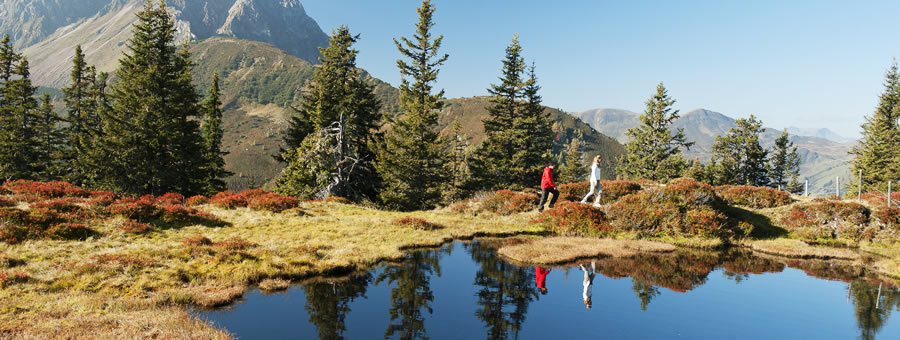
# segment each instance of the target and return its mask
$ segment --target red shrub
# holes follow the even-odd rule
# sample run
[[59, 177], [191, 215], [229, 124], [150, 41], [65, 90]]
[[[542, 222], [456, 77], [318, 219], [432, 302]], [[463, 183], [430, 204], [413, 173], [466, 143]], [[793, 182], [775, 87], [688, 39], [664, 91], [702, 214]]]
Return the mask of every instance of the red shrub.
[[593, 236], [601, 236], [612, 230], [609, 225], [602, 210], [589, 205], [576, 202], [565, 201], [559, 203], [556, 208], [547, 210], [538, 216], [532, 219], [532, 223], [537, 224], [555, 233], [562, 235]]
[[185, 238], [182, 242], [186, 245], [190, 247], [207, 246], [214, 244], [210, 239], [202, 235], [198, 234], [196, 235]]
[[[620, 198], [630, 194], [638, 192], [642, 190], [642, 186], [636, 181], [618, 180], [613, 181], [600, 181], [600, 187], [602, 191], [602, 203], [609, 203], [614, 202]], [[586, 181], [582, 182], [559, 185], [558, 188], [561, 194], [561, 198], [571, 201], [581, 201], [590, 189], [590, 183]], [[593, 202], [594, 197], [589, 198]]]
[[131, 219], [127, 219], [115, 227], [127, 233], [136, 234], [141, 234], [147, 232], [152, 227], [146, 223], [141, 223]]
[[560, 198], [565, 200], [572, 201], [579, 201], [586, 195], [590, 188], [589, 182], [584, 181], [582, 182], [578, 182], [562, 184], [558, 185], [558, 189], [560, 193]]
[[834, 239], [857, 240], [861, 239], [863, 229], [869, 222], [870, 211], [864, 206], [859, 203], [824, 199], [816, 199], [811, 202], [799, 204], [792, 207], [788, 214], [780, 218], [780, 223], [793, 233], [803, 239], [813, 241], [820, 239]]
[[254, 246], [253, 244], [246, 240], [242, 238], [238, 237], [234, 237], [218, 242], [214, 243], [214, 247], [230, 251], [242, 250], [250, 248]]
[[107, 209], [110, 215], [116, 216], [120, 216], [141, 221], [148, 221], [158, 216], [160, 212], [154, 204], [154, 200], [150, 197], [145, 196], [138, 199], [132, 198], [123, 198], [118, 200], [109, 206]]
[[230, 191], [224, 191], [216, 194], [210, 198], [209, 203], [223, 208], [229, 209], [233, 209], [239, 207], [246, 207], [247, 202], [244, 196], [240, 194], [235, 194]]
[[186, 200], [186, 205], [191, 206], [196, 206], [206, 204], [210, 201], [207, 197], [201, 195], [197, 195], [191, 197]]
[[53, 226], [47, 230], [47, 235], [54, 239], [73, 240], [83, 240], [92, 236], [97, 233], [90, 228], [83, 224], [69, 223], [61, 223]]
[[0, 197], [0, 207], [13, 207], [17, 205], [17, 202], [14, 200], [8, 198], [2, 197]]
[[67, 222], [65, 218], [57, 211], [45, 208], [32, 208], [27, 211], [28, 216], [26, 221], [22, 222], [43, 229], [55, 224]]
[[888, 207], [876, 208], [873, 215], [877, 221], [883, 224], [889, 228], [900, 228], [900, 207], [893, 206], [889, 208]]
[[184, 205], [165, 205], [160, 208], [161, 219], [165, 222], [170, 223], [183, 223], [188, 222], [197, 215], [198, 211], [195, 209], [183, 206]]
[[24, 272], [18, 271], [13, 272], [0, 272], [0, 288], [4, 288], [9, 286], [13, 284], [26, 282], [30, 279], [28, 275]]
[[485, 211], [489, 211], [496, 214], [503, 215], [510, 215], [529, 211], [535, 209], [539, 198], [537, 194], [529, 194], [519, 193], [504, 189], [497, 192], [482, 199], [480, 210]]
[[441, 227], [426, 220], [421, 218], [412, 217], [406, 216], [408, 217], [399, 218], [392, 221], [392, 225], [398, 226], [409, 227], [413, 229], [420, 230], [430, 230], [439, 229]]
[[759, 209], [762, 208], [771, 208], [785, 205], [793, 203], [789, 193], [771, 188], [750, 186], [724, 185], [715, 188], [716, 193], [730, 204], [746, 206]]
[[46, 209], [51, 210], [62, 213], [68, 213], [75, 212], [82, 209], [81, 207], [75, 204], [75, 199], [71, 198], [63, 198], [51, 200], [38, 202], [30, 204], [30, 209]]
[[299, 207], [299, 202], [295, 197], [284, 196], [272, 193], [266, 193], [264, 194], [248, 198], [248, 207], [255, 210], [265, 210], [278, 213], [288, 209]]
[[39, 182], [27, 180], [17, 180], [15, 181], [8, 181], [2, 186], [8, 191], [20, 195], [30, 200], [34, 200], [54, 198], [65, 197], [88, 197], [89, 193], [83, 189], [66, 182]]
[[177, 205], [184, 204], [185, 200], [184, 196], [178, 193], [167, 193], [163, 195], [158, 197], [157, 197], [155, 201], [157, 205]]
[[727, 229], [727, 218], [723, 213], [707, 208], [689, 210], [685, 213], [683, 224], [686, 232], [691, 235], [698, 235], [708, 237], [722, 235], [728, 233]]
[[120, 198], [118, 195], [112, 192], [106, 191], [93, 191], [89, 193], [89, 198], [86, 202], [89, 209], [96, 210], [100, 210], [110, 205]]

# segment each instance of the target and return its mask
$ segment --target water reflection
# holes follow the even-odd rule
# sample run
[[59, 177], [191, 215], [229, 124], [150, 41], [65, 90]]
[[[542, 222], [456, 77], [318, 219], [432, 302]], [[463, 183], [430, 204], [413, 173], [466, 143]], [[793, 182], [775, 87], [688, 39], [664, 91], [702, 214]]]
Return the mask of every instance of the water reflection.
[[474, 242], [465, 246], [474, 261], [480, 265], [479, 269], [475, 275], [474, 284], [479, 287], [476, 294], [478, 307], [475, 313], [476, 317], [484, 323], [487, 330], [486, 338], [497, 339], [517, 338], [525, 319], [529, 304], [539, 296], [535, 287], [535, 281], [531, 277], [536, 277], [532, 268], [525, 268], [508, 263], [497, 256], [496, 251], [489, 242]]
[[[434, 338], [488, 338], [493, 339], [578, 336], [577, 330], [559, 326], [571, 322], [598, 322], [603, 319], [611, 329], [626, 328], [622, 333], [611, 333], [614, 338], [665, 338], [680, 334], [689, 338], [720, 338], [731, 333], [697, 330], [717, 325], [727, 330], [761, 322], [780, 331], [776, 334], [787, 337], [828, 337], [874, 339], [882, 334], [900, 334], [897, 322], [888, 328], [891, 313], [900, 309], [900, 289], [847, 262], [776, 258], [739, 250], [724, 252], [681, 250], [669, 253], [641, 254], [627, 258], [596, 258], [554, 268], [520, 266], [506, 262], [495, 253], [502, 242], [480, 241], [448, 245], [439, 249], [408, 252], [402, 262], [386, 264], [369, 273], [340, 280], [307, 282], [300, 285], [303, 290], [290, 290], [282, 300], [290, 300], [290, 296], [299, 294], [306, 300], [299, 312], [307, 314], [308, 323], [279, 331], [271, 329], [296, 322], [298, 311], [284, 307], [271, 311], [292, 320], [275, 325], [260, 325], [267, 319], [277, 319], [267, 308], [256, 306], [249, 309], [255, 311], [240, 317], [241, 304], [220, 319], [210, 318], [242, 337], [258, 338], [260, 328], [270, 332], [273, 338], [317, 336], [321, 339], [368, 338], [383, 331], [384, 338], [419, 339]], [[743, 329], [739, 337], [752, 338], [771, 336], [764, 328]], [[591, 311], [593, 288], [603, 289], [603, 307]], [[690, 319], [710, 319], [704, 327], [691, 326]], [[576, 268], [582, 272], [574, 280], [563, 274]], [[644, 318], [655, 320], [657, 326], [640, 328]], [[235, 320], [233, 329], [225, 320], [230, 314]], [[816, 293], [806, 294], [807, 287], [819, 287]], [[853, 333], [831, 333], [834, 327]], [[678, 333], [659, 332], [664, 328], [677, 329]], [[833, 282], [825, 286], [812, 277]], [[250, 296], [245, 304], [252, 304], [256, 297]], [[453, 253], [455, 247], [461, 247], [465, 252]], [[833, 281], [847, 282], [835, 288]], [[576, 302], [579, 290], [583, 304]], [[789, 298], [791, 303], [778, 304]], [[717, 270], [723, 275], [710, 275]]]
[[317, 328], [319, 339], [343, 339], [343, 334], [346, 329], [345, 324], [345, 319], [350, 310], [350, 303], [359, 297], [364, 297], [368, 286], [372, 279], [372, 274], [351, 277], [347, 280], [324, 282], [311, 282], [300, 285], [306, 293], [306, 302], [305, 309], [309, 316], [309, 321]]

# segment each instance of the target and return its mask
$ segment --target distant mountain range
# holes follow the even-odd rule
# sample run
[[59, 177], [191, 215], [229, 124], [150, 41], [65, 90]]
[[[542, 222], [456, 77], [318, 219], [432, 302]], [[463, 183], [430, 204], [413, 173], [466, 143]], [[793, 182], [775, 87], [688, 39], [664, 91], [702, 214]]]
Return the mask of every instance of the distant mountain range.
[[[820, 137], [795, 135], [789, 132], [791, 141], [797, 146], [801, 161], [800, 176], [810, 180], [810, 193], [816, 195], [833, 194], [835, 177], [840, 176], [844, 182], [850, 177], [849, 162], [853, 157], [848, 153], [853, 144], [835, 141]], [[712, 146], [716, 136], [725, 134], [731, 127], [736, 127], [735, 120], [721, 113], [703, 109], [697, 109], [682, 114], [673, 124], [673, 128], [683, 128], [688, 141], [696, 142], [694, 146], [683, 154], [689, 159], [698, 159], [705, 163], [709, 160]], [[618, 109], [595, 109], [574, 114], [600, 132], [613, 137], [623, 143], [627, 142], [626, 130], [639, 124], [639, 113]], [[774, 140], [781, 134], [781, 130], [766, 128], [761, 137], [763, 147], [770, 148], [774, 145]], [[829, 133], [829, 137], [842, 138], [836, 134]], [[825, 133], [830, 132], [826, 129], [814, 130]]]
[[787, 130], [789, 134], [800, 136], [804, 136], [817, 137], [840, 143], [847, 144], [855, 144], [857, 141], [857, 139], [842, 136], [826, 128], [809, 128], [787, 127]]
[[[0, 0], [0, 34], [9, 34], [17, 47], [30, 59], [35, 84], [57, 88], [63, 87], [67, 82], [74, 46], [79, 44], [83, 46], [87, 62], [96, 66], [102, 71], [113, 71], [130, 35], [132, 25], [136, 20], [134, 15], [143, 7], [145, 0]], [[201, 40], [215, 36], [232, 37], [269, 43], [295, 56], [313, 63], [317, 61], [319, 47], [327, 46], [328, 37], [306, 13], [299, 0], [167, 0], [167, 4], [177, 20], [178, 40]]]

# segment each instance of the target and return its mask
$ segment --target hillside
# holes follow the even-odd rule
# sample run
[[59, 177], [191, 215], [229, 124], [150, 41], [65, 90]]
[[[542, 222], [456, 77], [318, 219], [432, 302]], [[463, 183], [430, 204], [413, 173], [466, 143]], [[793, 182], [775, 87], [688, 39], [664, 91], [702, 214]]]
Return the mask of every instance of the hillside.
[[[278, 153], [289, 117], [294, 113], [288, 106], [299, 102], [302, 87], [312, 77], [314, 66], [269, 44], [229, 38], [216, 37], [199, 42], [192, 47], [192, 54], [196, 65], [194, 71], [195, 84], [204, 93], [209, 86], [214, 72], [218, 71], [220, 75], [224, 110], [224, 149], [230, 153], [225, 157], [226, 169], [236, 174], [226, 181], [230, 189], [242, 189], [261, 186], [276, 176], [283, 167], [271, 157]], [[376, 84], [376, 93], [382, 101], [384, 111], [396, 111], [397, 92], [388, 84], [369, 76], [370, 81]]]
[[[554, 154], [558, 155], [563, 152], [566, 145], [576, 136], [580, 134], [584, 136], [585, 147], [583, 151], [585, 160], [591, 159], [598, 154], [603, 157], [602, 174], [608, 179], [614, 179], [616, 162], [619, 156], [624, 155], [624, 147], [613, 138], [598, 132], [579, 119], [557, 109], [545, 108], [555, 123], [556, 140], [554, 144]], [[442, 130], [447, 131], [455, 119], [459, 119], [461, 126], [462, 134], [469, 136], [471, 145], [476, 145], [484, 139], [484, 129], [482, 120], [488, 117], [487, 108], [490, 104], [489, 97], [450, 98], [441, 114], [439, 123]]]
[[[853, 144], [835, 142], [824, 138], [807, 136], [799, 136], [791, 134], [790, 139], [798, 149], [801, 159], [800, 176], [810, 180], [810, 192], [814, 195], [825, 195], [833, 193], [835, 176], [840, 176], [844, 182], [850, 177], [848, 161], [852, 158], [848, 153]], [[724, 134], [731, 128], [736, 126], [735, 120], [721, 113], [703, 109], [697, 109], [682, 114], [680, 118], [673, 123], [673, 128], [683, 128], [688, 140], [697, 143], [684, 154], [689, 159], [699, 159], [704, 162], [709, 161], [711, 148], [716, 136]], [[596, 109], [575, 114], [602, 133], [615, 137], [622, 142], [628, 142], [624, 131], [639, 124], [638, 114], [627, 110], [609, 109]], [[766, 128], [761, 137], [763, 147], [770, 148], [781, 133], [778, 129]]]
[[[30, 59], [35, 84], [58, 88], [66, 86], [74, 45], [83, 45], [87, 62], [106, 72], [114, 70], [128, 38], [137, 13], [143, 6], [145, 0], [80, 0], [76, 1], [18, 0], [0, 0], [0, 34], [10, 34], [16, 46]], [[318, 47], [327, 45], [327, 36], [313, 19], [308, 17], [299, 0], [166, 0], [177, 21], [178, 40], [201, 40], [216, 36], [233, 37], [270, 43], [288, 53], [311, 62], [317, 62]]]

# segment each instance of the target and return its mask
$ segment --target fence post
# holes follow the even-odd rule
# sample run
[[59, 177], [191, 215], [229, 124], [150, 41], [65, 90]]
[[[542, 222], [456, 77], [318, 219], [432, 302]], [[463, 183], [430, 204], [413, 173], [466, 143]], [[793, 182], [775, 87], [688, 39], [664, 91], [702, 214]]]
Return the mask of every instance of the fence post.
[[862, 178], [861, 180], [862, 173], [862, 169], [859, 170], [858, 181], [858, 202], [861, 202], [861, 192]]
[[809, 182], [807, 178], [805, 181], [804, 192], [804, 196], [808, 196], [808, 182]]
[[891, 186], [892, 182], [890, 181], [889, 180], [888, 191], [888, 198], [887, 200], [888, 204], [888, 208], [892, 207], [891, 206]]

